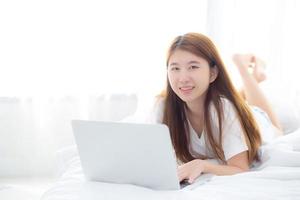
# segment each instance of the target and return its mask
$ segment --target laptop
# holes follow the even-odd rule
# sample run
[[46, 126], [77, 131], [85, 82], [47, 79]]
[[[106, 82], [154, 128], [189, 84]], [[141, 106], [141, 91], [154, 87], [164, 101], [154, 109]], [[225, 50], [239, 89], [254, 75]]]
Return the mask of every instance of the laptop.
[[186, 181], [180, 184], [177, 174], [177, 166], [174, 149], [172, 145], [168, 127], [162, 124], [142, 124], [119, 122], [89, 121], [81, 120], [73, 120], [72, 125], [73, 131], [78, 149], [83, 171], [87, 180], [124, 184], [132, 184], [149, 188], [156, 190], [178, 190], [188, 185]]

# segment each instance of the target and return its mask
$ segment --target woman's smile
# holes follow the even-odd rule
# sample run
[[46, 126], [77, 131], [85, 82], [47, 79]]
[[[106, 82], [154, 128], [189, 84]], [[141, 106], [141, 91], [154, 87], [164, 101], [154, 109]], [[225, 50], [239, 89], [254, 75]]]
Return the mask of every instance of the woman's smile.
[[186, 95], [186, 94], [190, 94], [195, 87], [193, 86], [186, 86], [182, 87], [179, 87], [179, 88], [181, 92], [182, 93]]

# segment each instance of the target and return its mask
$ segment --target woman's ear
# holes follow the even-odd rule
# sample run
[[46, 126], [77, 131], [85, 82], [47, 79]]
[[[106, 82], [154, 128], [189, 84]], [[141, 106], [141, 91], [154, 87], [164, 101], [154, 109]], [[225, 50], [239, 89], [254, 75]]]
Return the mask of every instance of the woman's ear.
[[218, 74], [218, 69], [216, 65], [210, 68], [210, 81], [209, 79], [210, 83], [215, 82], [213, 81], [217, 78]]

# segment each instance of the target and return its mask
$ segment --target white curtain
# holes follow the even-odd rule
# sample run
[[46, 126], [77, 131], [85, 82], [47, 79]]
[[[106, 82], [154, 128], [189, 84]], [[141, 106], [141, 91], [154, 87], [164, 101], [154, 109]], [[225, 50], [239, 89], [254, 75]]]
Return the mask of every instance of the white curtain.
[[165, 54], [169, 43], [174, 36], [189, 31], [203, 32], [205, 27], [206, 5], [206, 0], [171, 0], [159, 1], [119, 0], [101, 1], [91, 0], [83, 1], [61, 0], [46, 1], [32, 0], [26, 1], [13, 0], [0, 2], [0, 70], [0, 95], [59, 95], [117, 93], [124, 92], [129, 93], [146, 92], [157, 93], [165, 82]]
[[299, 37], [300, 33], [300, 3], [296, 0], [266, 0], [262, 1], [258, 0], [225, 0], [209, 0], [207, 6], [207, 33], [217, 45], [236, 86], [241, 87], [241, 80], [237, 70], [232, 62], [231, 58], [234, 53], [253, 53], [260, 57], [266, 61], [266, 68], [267, 80], [262, 83], [261, 86], [269, 99], [283, 126], [286, 132], [290, 132], [299, 126], [300, 108], [300, 81], [299, 77], [300, 69], [300, 65], [298, 57], [298, 49], [300, 45], [300, 41]]
[[254, 53], [263, 58], [267, 63], [267, 73], [272, 81], [278, 83], [278, 88], [282, 85], [295, 88], [299, 91], [300, 84], [298, 75], [300, 71], [299, 68], [298, 50], [300, 43], [299, 34], [300, 36], [300, 3], [296, 0], [266, 0], [262, 1], [258, 0], [245, 0], [241, 1], [237, 0], [210, 0], [208, 4], [207, 32], [217, 44], [231, 72], [234, 76], [236, 83], [239, 84], [239, 79], [231, 61], [231, 55], [234, 53]]
[[71, 127], [71, 120], [77, 119], [86, 120], [120, 121], [125, 119], [128, 121], [132, 120], [144, 122], [147, 118], [147, 113], [151, 112], [152, 106], [155, 100], [152, 95], [138, 94], [114, 93], [116, 94], [104, 94], [95, 96], [91, 95], [81, 96], [31, 97], [0, 97], [0, 164], [0, 177], [31, 176], [55, 176], [60, 170], [61, 165], [59, 156], [56, 152], [74, 145], [75, 143]]
[[4, 97], [0, 98], [0, 134], [1, 138], [0, 143], [0, 176], [10, 177], [17, 176], [35, 175], [38, 176], [55, 175], [58, 166], [56, 152], [62, 148], [72, 145], [74, 145], [74, 141], [70, 123], [72, 119], [105, 120], [118, 121], [129, 115], [133, 115], [137, 108], [137, 95], [133, 94], [115, 94], [109, 95], [79, 97], [72, 96], [45, 98], [21, 98], [23, 97], [14, 98]]
[[[141, 1], [137, 0], [87, 1], [70, 1], [64, 0], [42, 1], [35, 0], [23, 1], [0, 1], [0, 176], [52, 175], [56, 173], [55, 152], [61, 148], [74, 143], [70, 123], [70, 119], [119, 120], [136, 112], [142, 115], [150, 104], [154, 95], [160, 92], [165, 84], [165, 55], [168, 44], [177, 35], [192, 31], [206, 33], [215, 41], [233, 76], [238, 84], [238, 77], [229, 59], [233, 52], [255, 52], [267, 60], [269, 76], [278, 82], [277, 87], [286, 89], [284, 83], [289, 80], [290, 86], [299, 85], [297, 51], [299, 44], [299, 3], [295, 0], [274, 0], [270, 1], [246, 0], [242, 1], [234, 0], [189, 0]], [[292, 90], [295, 97], [299, 90]]]
[[205, 28], [206, 0], [191, 0], [141, 1], [137, 0], [85, 1], [58, 0], [48, 1], [31, 0], [27, 1], [12, 0], [0, 2], [0, 177], [52, 175], [56, 173], [56, 152], [64, 147], [74, 144], [70, 123], [70, 119], [109, 120], [115, 121], [136, 113], [141, 118], [146, 111], [146, 107], [152, 101], [154, 94], [158, 94], [165, 84], [165, 55], [168, 44], [173, 37], [188, 31], [203, 32]]

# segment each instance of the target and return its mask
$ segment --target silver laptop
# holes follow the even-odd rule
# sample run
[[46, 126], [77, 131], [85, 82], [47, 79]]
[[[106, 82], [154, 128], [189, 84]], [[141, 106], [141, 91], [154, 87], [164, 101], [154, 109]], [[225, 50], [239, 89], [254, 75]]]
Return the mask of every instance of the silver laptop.
[[78, 148], [84, 174], [88, 180], [106, 182], [132, 184], [159, 190], [177, 190], [188, 184], [184, 183], [181, 187], [179, 181], [177, 174], [177, 165], [174, 152], [169, 133], [168, 126], [161, 124], [140, 124], [117, 122], [86, 121], [80, 120], [73, 120], [72, 123], [73, 130]]

